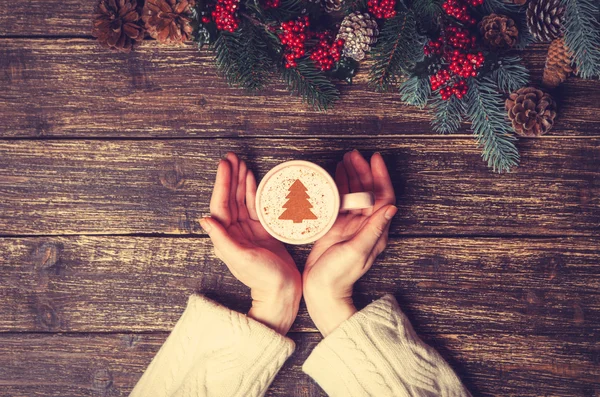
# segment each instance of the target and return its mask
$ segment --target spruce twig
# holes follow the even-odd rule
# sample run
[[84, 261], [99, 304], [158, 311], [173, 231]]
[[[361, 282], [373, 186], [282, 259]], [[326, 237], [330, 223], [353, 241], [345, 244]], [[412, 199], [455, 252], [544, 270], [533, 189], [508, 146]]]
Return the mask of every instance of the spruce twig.
[[385, 20], [376, 44], [371, 51], [374, 62], [370, 70], [369, 77], [369, 86], [380, 92], [389, 90], [398, 80], [401, 75], [413, 67], [423, 56], [423, 52], [424, 38], [417, 33], [416, 26], [416, 22], [412, 11], [399, 12], [395, 17]]
[[505, 93], [510, 93], [528, 84], [530, 77], [528, 69], [520, 63], [521, 58], [517, 57], [505, 57], [501, 59], [501, 65], [490, 74], [491, 79], [495, 81], [501, 91]]
[[564, 38], [566, 46], [574, 53], [574, 59], [573, 61], [576, 66], [578, 75], [584, 79], [588, 79], [600, 76], [600, 6], [597, 0], [562, 0], [566, 7], [564, 20], [565, 34]]
[[334, 84], [322, 73], [318, 70], [310, 59], [305, 57], [297, 61], [297, 67], [288, 69], [283, 67], [280, 68], [282, 78], [290, 90], [301, 96], [303, 100], [318, 110], [326, 110], [334, 104], [339, 98], [340, 93]]
[[342, 4], [342, 8], [341, 10], [344, 15], [347, 15], [353, 12], [357, 11], [361, 11], [367, 8], [367, 0], [345, 0]]
[[413, 0], [412, 7], [418, 24], [422, 30], [429, 31], [439, 28], [440, 16], [443, 12], [442, 6], [443, 0]]
[[500, 173], [510, 171], [510, 169], [518, 164], [519, 158], [518, 151], [514, 143], [516, 139], [505, 114], [502, 98], [498, 92], [498, 86], [491, 78], [486, 77], [481, 80], [471, 78], [468, 83], [469, 89], [465, 97], [467, 105], [466, 113], [472, 124], [472, 129], [477, 143], [482, 149], [482, 157], [493, 170]]
[[425, 77], [421, 77], [414, 75], [400, 84], [399, 92], [401, 96], [401, 100], [409, 105], [415, 106], [421, 109], [427, 105], [427, 100], [431, 93], [431, 86], [429, 80]]
[[443, 100], [437, 91], [435, 95], [430, 101], [429, 106], [433, 112], [433, 118], [431, 122], [432, 127], [436, 132], [444, 134], [453, 133], [459, 129], [465, 112], [464, 102], [453, 95], [447, 100]]

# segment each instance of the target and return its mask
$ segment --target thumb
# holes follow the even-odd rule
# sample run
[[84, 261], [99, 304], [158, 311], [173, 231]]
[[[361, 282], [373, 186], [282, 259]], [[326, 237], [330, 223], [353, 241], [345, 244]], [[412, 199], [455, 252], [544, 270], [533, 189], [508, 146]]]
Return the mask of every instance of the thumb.
[[350, 240], [351, 243], [357, 251], [364, 253], [364, 255], [369, 255], [382, 235], [386, 232], [386, 228], [397, 211], [397, 207], [393, 205], [388, 205], [381, 208], [371, 215], [360, 231]]
[[216, 219], [210, 217], [207, 217], [200, 219], [200, 225], [209, 236], [213, 244], [218, 257], [223, 260], [221, 253], [228, 252], [237, 252], [239, 246], [237, 242], [233, 240], [223, 225]]

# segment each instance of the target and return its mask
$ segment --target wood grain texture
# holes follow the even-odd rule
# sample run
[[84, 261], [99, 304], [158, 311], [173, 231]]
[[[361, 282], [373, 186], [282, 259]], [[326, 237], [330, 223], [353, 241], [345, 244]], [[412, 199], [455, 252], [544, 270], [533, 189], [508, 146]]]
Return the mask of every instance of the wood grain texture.
[[[0, 356], [6, 358], [0, 362], [0, 397], [29, 397], [38, 395], [48, 397], [127, 396], [168, 335], [124, 333], [107, 335], [97, 334], [72, 335], [14, 334], [0, 335]], [[581, 397], [596, 396], [600, 391], [600, 345], [597, 340], [577, 337], [498, 335], [476, 333], [471, 335], [455, 334], [440, 335], [425, 340], [435, 346], [457, 371], [474, 396], [558, 396]], [[312, 333], [306, 334], [290, 334], [297, 347], [295, 352], [282, 368], [266, 396], [307, 397], [326, 396], [317, 384], [301, 371], [302, 364], [321, 339], [320, 335]]]
[[[393, 293], [421, 332], [432, 333], [508, 332], [521, 333], [565, 333], [578, 334], [600, 332], [600, 244], [598, 239], [489, 239], [410, 238], [393, 239], [385, 253], [367, 275], [355, 286], [356, 304], [361, 307], [387, 293]], [[0, 239], [0, 307], [0, 332], [140, 332], [169, 331], [182, 313], [190, 294], [200, 292], [238, 311], [246, 312], [250, 305], [249, 290], [234, 278], [223, 263], [214, 257], [210, 240], [203, 238], [79, 237]], [[293, 330], [298, 331], [316, 331], [303, 304]], [[298, 264], [303, 264], [308, 253], [308, 247], [292, 247], [291, 251]]]
[[[132, 54], [116, 54], [99, 47], [92, 39], [0, 39], [0, 137], [68, 136], [73, 137], [134, 137], [255, 136], [404, 135], [426, 134], [437, 135], [430, 129], [428, 112], [401, 104], [397, 93], [380, 94], [370, 91], [366, 85], [367, 62], [353, 86], [341, 85], [342, 99], [333, 110], [326, 113], [313, 111], [279, 84], [253, 95], [227, 85], [216, 73], [210, 55], [205, 52], [200, 54], [191, 43], [183, 48], [162, 47], [150, 40]], [[600, 81], [568, 80], [560, 89], [560, 113], [552, 136], [600, 135], [600, 124], [596, 122], [600, 104]], [[546, 54], [544, 45], [537, 45], [523, 53], [538, 82]]]
[[218, 159], [230, 149], [239, 153], [261, 177], [270, 168], [285, 160], [304, 159], [317, 162], [331, 171], [346, 149], [358, 148], [368, 153], [381, 150], [389, 165], [397, 195], [400, 212], [391, 228], [392, 234], [514, 235], [598, 235], [600, 231], [600, 139], [527, 140], [521, 144], [523, 163], [512, 174], [498, 175], [487, 169], [477, 149], [469, 139], [412, 139], [308, 140], [234, 139], [216, 140], [82, 141], [0, 141], [0, 235], [169, 233], [174, 234], [201, 233], [197, 219], [207, 212]]

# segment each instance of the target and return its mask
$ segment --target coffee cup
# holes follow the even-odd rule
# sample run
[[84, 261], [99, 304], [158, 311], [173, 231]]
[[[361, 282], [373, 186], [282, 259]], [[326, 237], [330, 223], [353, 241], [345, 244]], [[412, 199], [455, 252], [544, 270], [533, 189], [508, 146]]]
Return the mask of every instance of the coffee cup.
[[340, 211], [369, 208], [374, 205], [374, 196], [372, 192], [361, 192], [346, 194], [341, 196], [334, 180], [323, 168], [311, 162], [297, 160], [282, 163], [270, 170], [261, 181], [258, 187], [256, 197], [256, 210], [260, 222], [268, 233], [280, 241], [291, 244], [307, 244], [317, 240], [328, 232], [335, 222]]

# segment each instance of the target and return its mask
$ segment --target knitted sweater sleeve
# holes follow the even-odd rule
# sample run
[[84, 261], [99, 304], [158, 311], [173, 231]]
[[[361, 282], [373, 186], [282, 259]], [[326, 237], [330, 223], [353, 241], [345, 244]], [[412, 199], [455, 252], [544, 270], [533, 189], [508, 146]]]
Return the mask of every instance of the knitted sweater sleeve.
[[330, 396], [356, 397], [361, 396], [395, 397], [412, 396], [436, 396], [461, 397], [470, 395], [453, 371], [440, 355], [417, 336], [407, 318], [401, 311], [394, 297], [387, 295], [372, 303], [343, 323], [322, 341], [317, 346], [303, 365], [303, 371], [313, 378]]
[[240, 313], [228, 309], [200, 295], [194, 295], [189, 298], [186, 309], [169, 336], [131, 393], [129, 397], [178, 397], [241, 396], [246, 397], [263, 396], [276, 374], [295, 348], [294, 343], [266, 326]]

